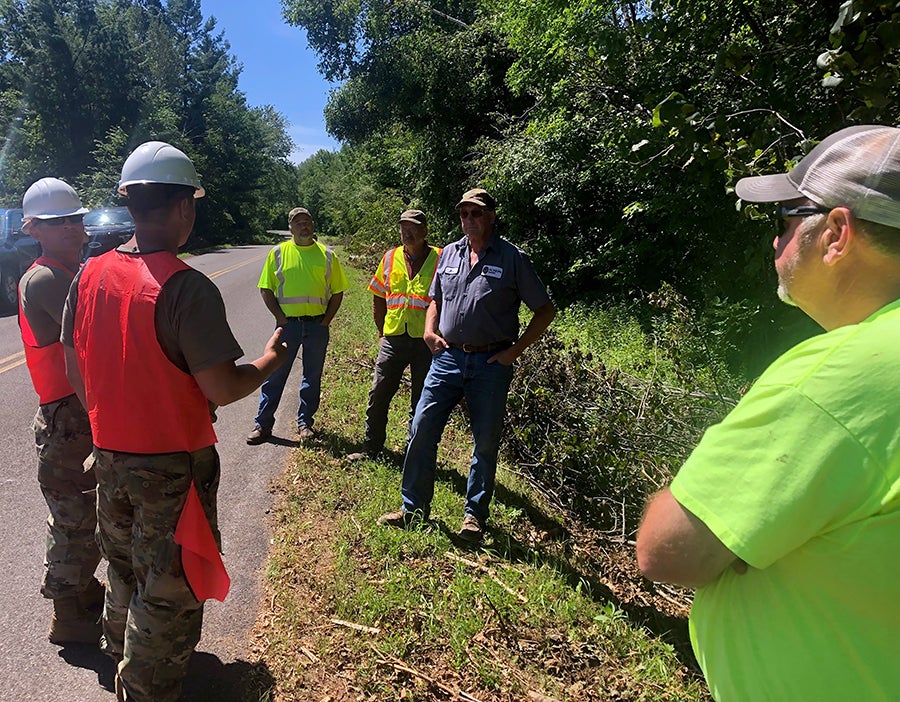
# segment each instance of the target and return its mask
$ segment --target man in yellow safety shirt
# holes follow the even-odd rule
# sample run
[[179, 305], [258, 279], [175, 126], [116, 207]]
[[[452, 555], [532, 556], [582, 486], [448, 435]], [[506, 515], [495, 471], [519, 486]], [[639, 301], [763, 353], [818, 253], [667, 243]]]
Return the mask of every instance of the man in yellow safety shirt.
[[273, 248], [268, 254], [258, 285], [264, 303], [275, 319], [275, 326], [283, 329], [281, 339], [288, 345], [287, 359], [261, 387], [259, 407], [254, 427], [245, 441], [252, 445], [263, 443], [271, 437], [277, 409], [294, 360], [302, 347], [302, 372], [297, 419], [297, 432], [301, 441], [313, 438], [314, 415], [319, 406], [321, 381], [329, 337], [329, 325], [340, 307], [348, 282], [337, 257], [315, 239], [313, 218], [307, 209], [297, 206], [289, 212], [289, 227], [293, 237]]
[[376, 360], [374, 377], [368, 400], [365, 437], [362, 452], [349, 455], [350, 460], [376, 455], [384, 447], [389, 405], [398, 389], [404, 370], [409, 366], [411, 382], [409, 423], [411, 423], [432, 358], [431, 352], [424, 340], [425, 316], [431, 299], [429, 292], [441, 250], [427, 243], [428, 226], [426, 216], [421, 210], [409, 209], [400, 215], [401, 246], [387, 250], [367, 288], [373, 295], [373, 317], [380, 339], [379, 352]]

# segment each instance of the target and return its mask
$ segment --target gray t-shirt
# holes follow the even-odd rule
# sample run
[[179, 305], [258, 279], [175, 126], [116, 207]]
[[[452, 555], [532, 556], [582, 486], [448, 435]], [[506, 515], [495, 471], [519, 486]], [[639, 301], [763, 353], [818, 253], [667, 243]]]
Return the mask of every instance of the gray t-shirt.
[[[157, 338], [163, 351], [169, 360], [184, 372], [193, 374], [225, 361], [238, 359], [243, 355], [243, 351], [234, 337], [227, 322], [224, 304], [219, 291], [215, 284], [199, 271], [189, 269], [173, 274], [160, 290], [155, 310], [155, 323]], [[75, 316], [78, 300], [78, 287], [79, 275], [71, 286], [63, 315], [61, 340], [64, 345], [74, 348], [73, 333]]]
[[439, 329], [444, 339], [451, 343], [478, 346], [516, 340], [519, 335], [519, 308], [522, 301], [533, 311], [551, 301], [547, 290], [533, 269], [527, 254], [495, 233], [474, 267], [470, 267], [470, 249], [467, 236], [445, 247], [440, 258], [437, 271], [431, 286], [430, 295], [440, 307]]

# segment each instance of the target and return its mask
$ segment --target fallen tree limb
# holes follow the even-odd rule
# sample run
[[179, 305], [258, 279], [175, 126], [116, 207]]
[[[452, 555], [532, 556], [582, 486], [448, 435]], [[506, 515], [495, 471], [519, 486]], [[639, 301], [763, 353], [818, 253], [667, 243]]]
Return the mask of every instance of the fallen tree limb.
[[461, 699], [467, 702], [481, 702], [477, 698], [459, 689], [455, 690], [434, 679], [422, 672], [417, 670], [400, 660], [391, 656], [387, 656], [376, 647], [370, 643], [370, 648], [382, 658], [377, 663], [390, 666], [397, 670], [418, 678], [436, 687], [447, 694], [453, 699]]
[[337, 619], [330, 619], [332, 624], [367, 633], [374, 634], [380, 634], [380, 628], [370, 627], [355, 623]]
[[481, 564], [459, 556], [449, 551], [444, 554], [450, 560], [461, 563], [469, 567], [485, 572], [492, 580], [507, 592], [524, 604], [528, 602], [527, 598], [501, 581], [495, 574], [494, 569]]

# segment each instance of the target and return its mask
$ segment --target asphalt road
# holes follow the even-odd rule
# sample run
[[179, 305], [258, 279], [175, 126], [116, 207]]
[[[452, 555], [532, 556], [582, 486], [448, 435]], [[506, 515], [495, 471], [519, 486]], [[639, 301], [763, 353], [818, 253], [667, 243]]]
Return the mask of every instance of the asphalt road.
[[[112, 662], [91, 646], [54, 647], [45, 638], [53, 605], [39, 595], [47, 512], [37, 481], [31, 423], [38, 402], [25, 367], [15, 315], [0, 317], [0, 447], [4, 461], [0, 493], [0, 696], [1, 702], [114, 702]], [[294, 438], [296, 395], [300, 374], [295, 372], [289, 380], [275, 428], [276, 442], [252, 447], [243, 440], [252, 427], [258, 397], [255, 393], [241, 401], [219, 409], [216, 427], [222, 470], [219, 498], [219, 519], [225, 553], [224, 559], [233, 583], [225, 604], [210, 600], [206, 606], [203, 635], [194, 657], [184, 691], [185, 702], [243, 702], [248, 668], [247, 657], [249, 634], [258, 610], [261, 577], [269, 542], [267, 515], [272, 499], [267, 486], [286, 464]], [[274, 324], [255, 289], [267, 246], [233, 248], [191, 258], [187, 262], [213, 279], [223, 294], [230, 324], [249, 361], [259, 356]], [[105, 578], [105, 563], [101, 563], [98, 576]]]

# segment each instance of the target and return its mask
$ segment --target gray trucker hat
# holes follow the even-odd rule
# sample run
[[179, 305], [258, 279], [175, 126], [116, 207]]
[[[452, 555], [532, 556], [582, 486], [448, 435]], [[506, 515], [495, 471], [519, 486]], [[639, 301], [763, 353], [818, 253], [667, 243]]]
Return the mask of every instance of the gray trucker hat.
[[900, 228], [900, 128], [875, 125], [860, 125], [843, 129], [830, 135], [816, 146], [788, 173], [744, 178], [738, 181], [735, 191], [742, 200], [756, 203], [779, 202], [805, 197], [824, 207], [847, 207], [857, 218], [890, 226]]

